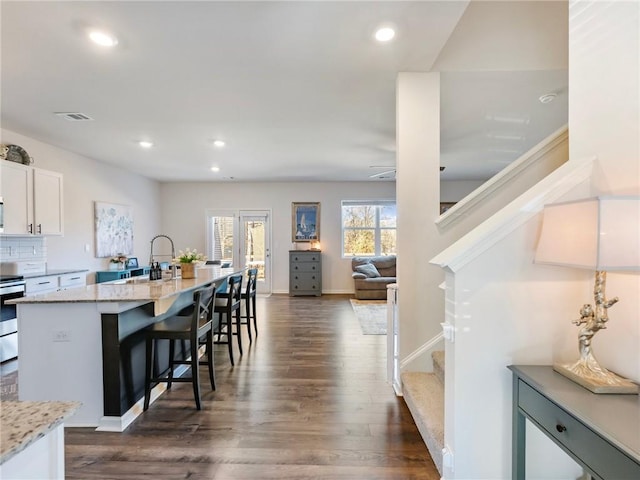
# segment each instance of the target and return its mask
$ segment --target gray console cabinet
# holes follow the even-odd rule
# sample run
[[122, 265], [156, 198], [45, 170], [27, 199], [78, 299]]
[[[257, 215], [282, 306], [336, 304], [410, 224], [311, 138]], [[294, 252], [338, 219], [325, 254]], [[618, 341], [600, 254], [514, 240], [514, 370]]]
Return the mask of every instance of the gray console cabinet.
[[513, 373], [513, 424], [512, 479], [519, 480], [525, 479], [525, 419], [529, 420], [575, 460], [596, 480], [640, 480], [640, 405], [637, 395], [613, 394], [595, 394], [557, 373], [549, 366], [514, 366], [509, 367]]
[[298, 251], [294, 250], [289, 252], [289, 263], [290, 267], [289, 276], [289, 292], [290, 296], [303, 295], [311, 295], [320, 296], [322, 293], [322, 272], [321, 251]]

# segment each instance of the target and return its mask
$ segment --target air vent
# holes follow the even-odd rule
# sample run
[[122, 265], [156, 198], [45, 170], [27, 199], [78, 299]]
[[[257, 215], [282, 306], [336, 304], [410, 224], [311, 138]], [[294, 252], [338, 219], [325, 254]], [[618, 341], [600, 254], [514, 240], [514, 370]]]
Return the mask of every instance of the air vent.
[[76, 112], [56, 112], [55, 115], [63, 118], [69, 121], [91, 121], [94, 120], [90, 117], [82, 113]]

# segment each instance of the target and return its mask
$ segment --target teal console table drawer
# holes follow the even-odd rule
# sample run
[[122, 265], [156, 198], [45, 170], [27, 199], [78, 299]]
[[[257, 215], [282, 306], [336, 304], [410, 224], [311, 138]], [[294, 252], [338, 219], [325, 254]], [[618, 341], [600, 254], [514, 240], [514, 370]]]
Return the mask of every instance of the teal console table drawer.
[[148, 275], [150, 271], [150, 267], [146, 266], [147, 267], [138, 267], [129, 269], [117, 270], [97, 271], [95, 283], [100, 283], [124, 279], [137, 276]]
[[521, 480], [525, 479], [525, 418], [530, 421], [592, 475], [596, 480], [640, 480], [640, 403], [637, 395], [612, 394], [595, 394], [557, 373], [549, 366], [509, 366], [513, 373], [513, 432], [512, 471], [514, 479]]

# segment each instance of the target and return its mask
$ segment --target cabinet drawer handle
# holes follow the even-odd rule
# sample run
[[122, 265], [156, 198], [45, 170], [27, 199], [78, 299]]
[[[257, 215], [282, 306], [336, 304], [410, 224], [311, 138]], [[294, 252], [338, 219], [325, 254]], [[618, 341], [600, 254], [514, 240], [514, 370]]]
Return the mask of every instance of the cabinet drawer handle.
[[51, 281], [46, 281], [42, 282], [39, 282], [38, 285], [46, 285], [51, 283]]
[[78, 280], [82, 277], [71, 277], [70, 280]]
[[560, 433], [562, 433], [566, 431], [567, 430], [565, 426], [561, 424], [557, 424], [556, 426], [556, 430]]

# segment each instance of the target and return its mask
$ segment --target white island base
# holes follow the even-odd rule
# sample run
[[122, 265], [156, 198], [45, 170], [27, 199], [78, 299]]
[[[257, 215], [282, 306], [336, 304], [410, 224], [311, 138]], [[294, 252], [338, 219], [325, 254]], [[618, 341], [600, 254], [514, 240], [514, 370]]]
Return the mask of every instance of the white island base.
[[68, 427], [95, 427], [99, 430], [112, 431], [122, 431], [143, 411], [136, 404], [122, 416], [104, 416], [103, 354], [101, 313], [118, 313], [140, 306], [140, 303], [35, 303], [19, 305], [19, 319], [26, 319], [19, 323], [20, 379], [19, 400], [41, 401], [52, 400], [83, 402], [81, 408], [65, 422]]

